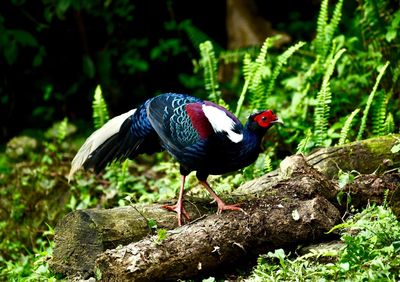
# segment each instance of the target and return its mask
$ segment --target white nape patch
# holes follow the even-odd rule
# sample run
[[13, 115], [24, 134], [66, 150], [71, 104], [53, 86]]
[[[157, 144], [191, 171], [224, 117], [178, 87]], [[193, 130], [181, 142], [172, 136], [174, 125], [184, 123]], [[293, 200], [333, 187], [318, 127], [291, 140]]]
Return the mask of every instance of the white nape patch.
[[136, 109], [133, 109], [128, 112], [115, 117], [111, 119], [100, 128], [91, 134], [86, 140], [72, 161], [71, 166], [70, 173], [69, 171], [68, 182], [72, 179], [73, 174], [82, 166], [92, 152], [95, 150], [109, 138], [115, 134], [119, 131], [121, 126], [125, 120], [135, 113]]
[[202, 110], [212, 126], [215, 132], [226, 132], [228, 137], [232, 142], [237, 143], [243, 140], [243, 134], [240, 134], [233, 131], [233, 130], [235, 123], [225, 112], [215, 107], [207, 105], [202, 105]]

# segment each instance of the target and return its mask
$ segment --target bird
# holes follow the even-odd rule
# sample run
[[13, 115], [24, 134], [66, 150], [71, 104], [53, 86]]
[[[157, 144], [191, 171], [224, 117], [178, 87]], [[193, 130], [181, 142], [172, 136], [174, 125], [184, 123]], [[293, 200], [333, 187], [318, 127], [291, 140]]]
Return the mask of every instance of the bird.
[[190, 218], [183, 204], [185, 180], [189, 173], [195, 172], [198, 180], [210, 194], [217, 204], [217, 213], [227, 210], [242, 211], [238, 204], [228, 205], [216, 194], [207, 181], [208, 175], [219, 175], [235, 171], [254, 163], [261, 151], [262, 139], [269, 128], [275, 124], [283, 124], [282, 120], [271, 110], [263, 110], [250, 115], [244, 126], [235, 115], [223, 107], [215, 103], [185, 94], [171, 93], [165, 93], [148, 99], [138, 107], [111, 119], [89, 136], [73, 158], [68, 178], [68, 182], [72, 179], [75, 172], [82, 167], [86, 170], [93, 169], [97, 174], [110, 163], [116, 160], [133, 159], [141, 154], [151, 154], [165, 150], [180, 164], [181, 183], [177, 203], [173, 205], [162, 205], [163, 208], [177, 213], [178, 225], [181, 226], [184, 218], [185, 222], [189, 222]]

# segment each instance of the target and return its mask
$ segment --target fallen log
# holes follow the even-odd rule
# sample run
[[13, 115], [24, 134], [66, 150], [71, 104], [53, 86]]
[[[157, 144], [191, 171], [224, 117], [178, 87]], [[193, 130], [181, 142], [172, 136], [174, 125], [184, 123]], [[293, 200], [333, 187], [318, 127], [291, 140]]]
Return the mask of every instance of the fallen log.
[[[142, 204], [133, 206], [118, 207], [111, 209], [93, 209], [77, 210], [66, 215], [58, 224], [56, 228], [55, 241], [56, 246], [50, 264], [53, 272], [60, 273], [69, 276], [78, 275], [82, 277], [88, 277], [93, 274], [96, 257], [105, 250], [115, 248], [120, 245], [125, 245], [132, 242], [138, 241], [147, 235], [155, 232], [155, 228], [160, 228], [169, 230], [177, 227], [176, 214], [167, 211], [161, 208], [161, 205]], [[211, 212], [210, 207], [203, 201], [199, 201], [194, 205], [186, 205], [186, 208], [192, 220], [195, 220], [201, 216]], [[152, 220], [157, 226], [152, 226]]]
[[262, 195], [256, 198], [242, 202], [243, 212], [229, 212], [218, 215], [211, 215], [200, 221], [171, 231], [165, 240], [157, 240], [156, 236], [147, 237], [139, 241], [119, 248], [108, 250], [100, 255], [96, 261], [96, 266], [100, 271], [103, 279], [107, 281], [150, 281], [186, 279], [205, 272], [209, 273], [239, 260], [244, 256], [253, 256], [280, 247], [286, 247], [307, 242], [311, 242], [319, 238], [340, 221], [340, 212], [323, 196], [324, 192], [335, 190], [334, 185], [331, 181], [321, 181], [320, 175], [315, 171], [306, 175], [299, 174], [294, 175], [287, 181], [278, 182]]
[[[394, 154], [389, 151], [397, 141], [396, 137], [383, 137], [351, 143], [344, 146], [324, 149], [315, 152], [307, 157], [295, 156], [285, 159], [279, 169], [240, 187], [234, 194], [235, 201], [240, 200], [245, 213], [235, 212], [226, 212], [221, 215], [209, 215], [204, 219], [170, 232], [165, 240], [159, 241], [157, 236], [143, 237], [152, 233], [147, 224], [147, 219], [152, 218], [156, 219], [158, 228], [171, 229], [176, 227], [175, 215], [159, 209], [159, 205], [150, 205], [143, 209], [130, 207], [105, 210], [87, 210], [74, 212], [61, 221], [56, 230], [54, 254], [50, 264], [53, 271], [69, 275], [79, 275], [84, 278], [92, 276], [95, 268], [100, 271], [105, 281], [120, 281], [124, 279], [147, 281], [161, 279], [187, 278], [197, 274], [205, 273], [238, 260], [245, 254], [254, 255], [276, 248], [321, 239], [324, 233], [337, 223], [344, 209], [337, 204], [336, 195], [340, 191], [336, 181], [331, 181], [340, 169], [347, 171], [355, 170], [361, 173], [372, 173], [377, 170], [386, 170], [400, 166], [400, 154]], [[399, 182], [398, 174], [388, 174], [386, 178], [371, 174], [369, 181], [363, 181], [361, 176], [341, 191], [351, 196], [354, 203], [365, 205], [370, 185], [381, 188], [373, 190], [375, 200], [383, 199], [386, 187], [398, 192]], [[192, 218], [201, 217], [210, 211], [210, 205], [202, 201], [186, 206]], [[346, 163], [346, 158], [356, 158], [362, 152], [362, 161], [350, 160]], [[364, 184], [363, 189], [356, 189], [358, 181]], [[113, 249], [119, 244], [125, 245], [129, 245]], [[99, 258], [95, 266], [95, 258], [100, 254]], [[114, 218], [113, 213], [121, 215]], [[315, 166], [317, 170], [313, 169], [309, 164]], [[107, 248], [113, 248], [103, 253]]]

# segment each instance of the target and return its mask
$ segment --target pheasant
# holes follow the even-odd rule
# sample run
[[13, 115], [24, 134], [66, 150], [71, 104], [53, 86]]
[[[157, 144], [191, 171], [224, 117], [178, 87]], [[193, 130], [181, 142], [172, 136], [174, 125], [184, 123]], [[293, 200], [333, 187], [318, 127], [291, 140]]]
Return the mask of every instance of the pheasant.
[[217, 104], [184, 94], [166, 93], [149, 99], [136, 109], [113, 118], [89, 136], [72, 161], [71, 168], [68, 179], [72, 179], [74, 173], [81, 167], [99, 172], [109, 163], [115, 160], [133, 159], [140, 154], [152, 154], [159, 151], [165, 150], [179, 162], [182, 179], [177, 203], [171, 206], [167, 205], [162, 206], [169, 210], [177, 212], [178, 224], [182, 226], [182, 216], [189, 222], [189, 216], [183, 205], [185, 178], [191, 171], [196, 171], [196, 176], [199, 181], [211, 195], [218, 205], [217, 213], [227, 210], [242, 210], [238, 205], [228, 205], [223, 202], [208, 184], [207, 179], [208, 175], [218, 175], [241, 169], [253, 163], [257, 158], [261, 150], [261, 141], [268, 129], [275, 124], [283, 122], [270, 109], [251, 114], [244, 126], [232, 113]]

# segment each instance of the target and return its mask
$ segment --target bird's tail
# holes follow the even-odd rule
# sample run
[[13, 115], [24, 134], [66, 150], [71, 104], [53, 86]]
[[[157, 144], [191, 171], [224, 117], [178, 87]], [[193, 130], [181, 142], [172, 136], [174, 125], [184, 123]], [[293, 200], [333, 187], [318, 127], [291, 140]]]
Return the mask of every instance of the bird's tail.
[[143, 140], [135, 138], [130, 132], [130, 120], [136, 109], [133, 110], [113, 118], [89, 136], [72, 161], [68, 179], [69, 182], [72, 178], [75, 172], [83, 166], [86, 169], [92, 168], [97, 172], [104, 168], [108, 163], [115, 159], [120, 159], [129, 156], [131, 152], [137, 148]]

